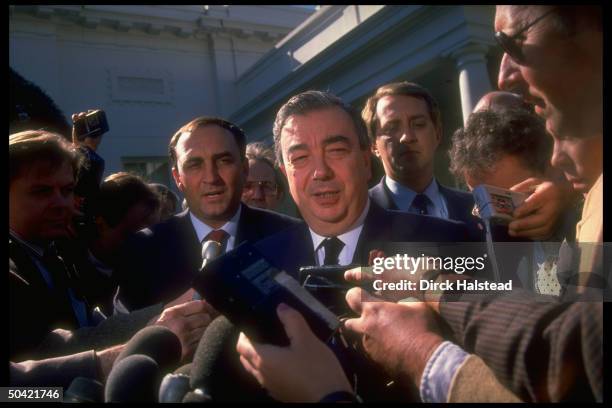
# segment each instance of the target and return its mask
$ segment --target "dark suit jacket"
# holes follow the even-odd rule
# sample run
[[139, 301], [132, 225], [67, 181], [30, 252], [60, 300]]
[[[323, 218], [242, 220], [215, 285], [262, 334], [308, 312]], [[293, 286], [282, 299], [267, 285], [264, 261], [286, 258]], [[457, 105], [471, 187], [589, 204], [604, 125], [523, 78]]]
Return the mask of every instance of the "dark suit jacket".
[[[114, 269], [119, 285], [117, 299], [130, 310], [137, 309], [161, 302], [165, 303], [174, 299], [188, 289], [202, 262], [201, 245], [191, 222], [188, 211], [184, 211], [168, 220], [138, 232], [126, 244], [121, 251], [120, 261]], [[255, 242], [263, 238], [300, 222], [295, 218], [274, 212], [250, 207], [243, 204], [236, 237], [236, 245], [244, 241]]]
[[[30, 256], [27, 249], [9, 235], [9, 328], [10, 358], [16, 358], [23, 357], [23, 353], [31, 350], [40, 343], [47, 334], [56, 328], [76, 329], [79, 325], [66, 292], [66, 286], [59, 282], [55, 282], [56, 291], [49, 288], [38, 268]], [[56, 271], [57, 275], [66, 272]], [[52, 268], [47, 264], [48, 269]]]
[[[447, 207], [449, 214], [449, 219], [463, 222], [467, 224], [473, 223], [475, 220], [472, 214], [472, 210], [474, 206], [474, 200], [472, 195], [468, 192], [463, 191], [446, 187], [438, 183], [438, 187], [440, 192], [446, 200]], [[369, 194], [371, 199], [384, 209], [397, 210], [398, 209], [392, 197], [392, 193], [385, 184], [385, 175], [380, 182], [369, 190]]]
[[[363, 229], [360, 235], [352, 263], [367, 265], [370, 249], [384, 249], [385, 244], [393, 242], [465, 242], [468, 235], [465, 224], [455, 221], [397, 211], [385, 210], [371, 200], [369, 211], [365, 219]], [[309, 229], [306, 224], [300, 224], [263, 240], [255, 245], [269, 261], [279, 268], [297, 278], [300, 266], [316, 265], [315, 254]]]
[[[125, 315], [112, 316], [96, 326], [78, 328], [79, 326], [66, 291], [50, 290], [38, 269], [23, 246], [9, 236], [9, 355], [11, 360], [18, 361], [29, 359], [41, 359], [76, 353], [92, 349], [101, 349], [125, 342], [138, 330], [144, 327], [153, 317], [161, 312], [161, 305], [156, 305]], [[86, 307], [90, 304], [86, 300]]]

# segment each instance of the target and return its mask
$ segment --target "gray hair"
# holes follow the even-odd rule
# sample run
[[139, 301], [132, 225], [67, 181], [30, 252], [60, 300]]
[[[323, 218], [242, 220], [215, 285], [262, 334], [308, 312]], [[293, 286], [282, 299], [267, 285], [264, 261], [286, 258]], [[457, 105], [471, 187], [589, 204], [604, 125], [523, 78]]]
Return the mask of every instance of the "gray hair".
[[281, 175], [277, 167], [276, 168], [274, 153], [272, 149], [262, 142], [253, 142], [246, 145], [246, 158], [249, 160], [259, 161], [264, 163], [270, 166], [274, 172], [277, 185], [280, 192], [284, 192], [284, 187]]
[[348, 104], [344, 102], [338, 97], [328, 92], [312, 90], [301, 93], [290, 98], [279, 110], [274, 121], [273, 132], [276, 158], [279, 165], [283, 163], [280, 139], [282, 130], [288, 118], [293, 115], [300, 115], [317, 110], [334, 107], [339, 107], [349, 115], [354, 125], [358, 137], [360, 148], [363, 150], [369, 149], [371, 143], [368, 137], [366, 126], [358, 111]]

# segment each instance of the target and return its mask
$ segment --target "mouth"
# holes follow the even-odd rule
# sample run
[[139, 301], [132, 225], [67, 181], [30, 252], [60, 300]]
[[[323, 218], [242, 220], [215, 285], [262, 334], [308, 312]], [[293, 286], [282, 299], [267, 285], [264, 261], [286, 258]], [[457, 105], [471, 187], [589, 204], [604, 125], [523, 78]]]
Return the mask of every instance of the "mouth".
[[323, 191], [314, 192], [312, 195], [316, 203], [323, 206], [327, 206], [335, 204], [339, 198], [340, 191], [336, 190], [327, 190]]
[[217, 198], [222, 196], [224, 192], [223, 190], [218, 190], [220, 191], [213, 191], [207, 192], [202, 194], [202, 196], [208, 199], [212, 199]]

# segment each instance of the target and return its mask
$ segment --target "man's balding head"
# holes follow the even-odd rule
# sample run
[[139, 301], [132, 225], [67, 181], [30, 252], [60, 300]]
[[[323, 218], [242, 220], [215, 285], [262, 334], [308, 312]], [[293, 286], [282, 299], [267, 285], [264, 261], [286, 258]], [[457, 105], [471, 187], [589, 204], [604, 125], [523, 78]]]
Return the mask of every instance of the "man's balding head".
[[503, 91], [494, 91], [486, 94], [481, 98], [474, 108], [473, 112], [477, 112], [487, 110], [500, 111], [506, 109], [512, 109], [523, 108], [531, 111], [532, 107], [524, 101], [521, 95], [515, 93]]

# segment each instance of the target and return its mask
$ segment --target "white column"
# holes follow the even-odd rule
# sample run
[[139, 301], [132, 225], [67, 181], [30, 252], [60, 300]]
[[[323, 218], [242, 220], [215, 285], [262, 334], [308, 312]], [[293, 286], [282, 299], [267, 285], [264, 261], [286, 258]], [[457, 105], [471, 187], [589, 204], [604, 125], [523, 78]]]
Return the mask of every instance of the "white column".
[[483, 95], [491, 91], [490, 79], [488, 74], [486, 58], [487, 47], [479, 44], [470, 44], [450, 54], [456, 61], [456, 65], [459, 72], [459, 85], [460, 89], [463, 118], [465, 123], [468, 117], [479, 100]]

